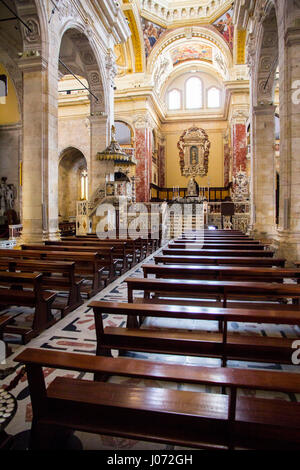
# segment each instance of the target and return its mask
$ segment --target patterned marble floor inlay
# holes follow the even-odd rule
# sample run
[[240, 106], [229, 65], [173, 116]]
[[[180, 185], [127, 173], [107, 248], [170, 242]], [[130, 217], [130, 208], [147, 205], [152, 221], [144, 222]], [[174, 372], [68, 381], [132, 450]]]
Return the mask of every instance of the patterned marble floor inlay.
[[[29, 343], [26, 347], [51, 349], [59, 351], [89, 354], [95, 354], [96, 346], [96, 340], [93, 311], [87, 307], [89, 299], [83, 305], [68, 315]], [[133, 449], [137, 450], [146, 449], [169, 449], [175, 447], [162, 444], [135, 441], [127, 439], [76, 432], [76, 435], [80, 440], [84, 449], [98, 450], [111, 449]], [[18, 409], [16, 415], [7, 428], [7, 432], [14, 435], [30, 429], [32, 413], [26, 374], [12, 391], [18, 402]], [[281, 325], [257, 324], [240, 324], [233, 321], [229, 326], [229, 331], [241, 334], [265, 336], [300, 337], [300, 331], [298, 327], [293, 328]], [[128, 276], [143, 277], [141, 265], [137, 265], [95, 296], [92, 300], [127, 302], [127, 287], [123, 280]], [[184, 364], [189, 365], [220, 366], [220, 359], [190, 357], [184, 356], [151, 354], [135, 352], [128, 353], [128, 355], [137, 359], [142, 359]], [[180, 383], [171, 383], [152, 380], [147, 381], [121, 377], [113, 377], [109, 380], [115, 383], [124, 383], [134, 386], [145, 386], [166, 387], [180, 390], [203, 391], [215, 393], [221, 392], [218, 387], [199, 386]], [[261, 368], [262, 369], [299, 371], [299, 367], [286, 365], [253, 363], [248, 362], [230, 361], [227, 366], [236, 367]], [[44, 371], [47, 385], [57, 376], [79, 377], [89, 378], [90, 374], [58, 370], [45, 367]], [[0, 386], [5, 386], [11, 382], [20, 369], [12, 359], [26, 346], [18, 346], [14, 354], [7, 359], [7, 363], [1, 366], [2, 368], [13, 367], [14, 371], [1, 382]], [[244, 390], [241, 394], [262, 397], [271, 397], [283, 400], [298, 400], [300, 396], [288, 395], [281, 393], [269, 393]], [[206, 331], [217, 331], [217, 322], [195, 320], [184, 325], [188, 329], [200, 329]], [[177, 320], [156, 319], [150, 318], [149, 323], [158, 328], [176, 328], [180, 327]], [[104, 326], [125, 326], [126, 315], [105, 315]], [[153, 261], [153, 255], [142, 263]], [[136, 294], [143, 296], [141, 292]]]

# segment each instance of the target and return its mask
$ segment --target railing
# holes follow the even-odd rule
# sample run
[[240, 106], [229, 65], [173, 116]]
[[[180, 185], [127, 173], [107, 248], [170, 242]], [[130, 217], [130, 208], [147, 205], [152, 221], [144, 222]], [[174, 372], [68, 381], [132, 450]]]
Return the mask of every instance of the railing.
[[[175, 192], [173, 188], [162, 188], [154, 184], [150, 184], [150, 190], [151, 202], [161, 202], [165, 201], [168, 202], [172, 202], [175, 196], [183, 197], [183, 198], [187, 196], [187, 188], [176, 188]], [[223, 187], [199, 188], [200, 194], [204, 197], [211, 202], [221, 202], [226, 200], [226, 198], [229, 198], [231, 193], [231, 182], [227, 187]]]

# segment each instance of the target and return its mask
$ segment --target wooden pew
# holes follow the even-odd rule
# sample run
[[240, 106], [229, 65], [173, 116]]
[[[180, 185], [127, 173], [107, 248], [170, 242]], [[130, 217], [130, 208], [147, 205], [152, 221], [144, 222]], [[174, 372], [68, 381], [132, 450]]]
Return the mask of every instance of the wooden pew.
[[89, 298], [99, 292], [103, 288], [102, 281], [103, 266], [101, 261], [97, 252], [61, 251], [29, 250], [0, 249], [0, 258], [15, 259], [36, 259], [54, 261], [71, 261], [75, 262], [75, 273], [84, 280], [89, 279], [91, 282], [91, 286], [85, 285], [81, 286], [81, 292], [85, 292]]
[[162, 250], [163, 255], [171, 255], [196, 256], [204, 256], [227, 257], [273, 257], [274, 253], [273, 251], [255, 250], [250, 250], [218, 249], [183, 249], [185, 248], [179, 249], [174, 249], [168, 248]]
[[224, 279], [231, 280], [241, 280], [261, 282], [281, 282], [285, 279], [297, 279], [298, 285], [300, 281], [300, 269], [286, 268], [279, 268], [251, 267], [229, 266], [189, 265], [167, 265], [145, 264], [142, 267], [145, 279], [152, 274], [159, 278], [182, 279], [195, 279], [218, 280], [220, 281]]
[[[139, 290], [144, 292], [144, 298], [150, 299], [151, 294], [155, 294], [155, 299], [165, 299], [170, 303], [169, 297], [187, 297], [190, 299], [194, 299], [200, 302], [205, 298], [216, 298], [222, 305], [225, 308], [229, 299], [241, 299], [244, 301], [253, 300], [257, 301], [258, 299], [266, 301], [271, 301], [285, 299], [295, 299], [298, 304], [300, 297], [300, 285], [259, 282], [233, 281], [224, 280], [220, 281], [215, 280], [207, 281], [203, 280], [199, 281], [182, 279], [178, 280], [174, 279], [164, 279], [126, 278], [124, 282], [126, 282], [128, 289], [128, 302], [133, 302], [133, 291]], [[253, 308], [258, 306], [254, 304]]]
[[25, 344], [47, 328], [56, 322], [51, 312], [51, 307], [57, 294], [43, 290], [41, 273], [21, 273], [0, 271], [0, 304], [6, 306], [23, 306], [35, 308], [34, 314], [33, 323], [31, 328], [24, 328], [12, 325], [7, 325], [4, 332], [21, 335], [23, 343]]
[[208, 239], [204, 238], [206, 239], [198, 239], [194, 240], [186, 239], [177, 239], [173, 241], [173, 243], [180, 244], [195, 244], [199, 243], [212, 244], [216, 243], [220, 244], [231, 244], [248, 245], [252, 245], [259, 246], [260, 242], [256, 240], [238, 240], [232, 239], [234, 240], [228, 239], [223, 240], [217, 239]]
[[[97, 355], [111, 355], [111, 349], [117, 349], [123, 351], [136, 351], [165, 354], [212, 357], [221, 359], [223, 368], [227, 365], [227, 361], [231, 360], [284, 363], [290, 364], [293, 350], [292, 345], [296, 338], [279, 338], [228, 333], [228, 322], [257, 323], [299, 325], [300, 311], [271, 310], [224, 308], [156, 304], [148, 300], [137, 303], [100, 302], [94, 301], [88, 305], [94, 309], [97, 341]], [[223, 324], [223, 331], [214, 333], [197, 330], [187, 331], [187, 320], [197, 320], [216, 321]], [[104, 327], [102, 315], [109, 314], [128, 315], [127, 327]], [[180, 320], [182, 327], [170, 330], [152, 327], [150, 318], [168, 318]], [[146, 324], [146, 328], [141, 328], [141, 324]]]
[[21, 248], [23, 250], [34, 250], [48, 252], [86, 252], [97, 253], [99, 259], [99, 263], [103, 268], [100, 279], [104, 281], [105, 287], [109, 282], [113, 282], [117, 276], [116, 270], [117, 260], [113, 258], [114, 247], [96, 247], [92, 246], [90, 247], [86, 246], [80, 247], [74, 246], [56, 245], [52, 246], [36, 244], [37, 245], [31, 244], [33, 245], [22, 245]]
[[115, 262], [115, 270], [119, 270], [120, 274], [122, 274], [128, 270], [129, 266], [130, 255], [132, 254], [130, 249], [128, 251], [127, 243], [122, 241], [118, 242], [110, 243], [103, 243], [98, 240], [93, 241], [91, 240], [64, 240], [62, 241], [46, 241], [44, 246], [49, 246], [53, 247], [58, 246], [71, 247], [75, 247], [80, 249], [85, 248], [89, 248], [95, 250], [100, 250], [108, 248], [112, 248], [112, 257]]
[[84, 240], [92, 242], [96, 240], [100, 240], [101, 242], [106, 244], [109, 246], [113, 246], [115, 242], [117, 243], [122, 242], [126, 242], [130, 250], [130, 253], [132, 257], [131, 262], [131, 267], [142, 260], [140, 256], [143, 256], [143, 249], [144, 243], [143, 245], [142, 239], [118, 238], [107, 238], [99, 239], [96, 235], [92, 236], [88, 235], [83, 237], [63, 237], [61, 241], [71, 241], [82, 240], [84, 237]]
[[203, 244], [199, 243], [187, 243], [185, 244], [172, 242], [168, 244], [168, 249], [185, 249], [200, 250], [205, 249], [210, 250], [208, 249], [229, 250], [263, 250], [266, 248], [262, 245], [249, 244], [227, 243], [210, 243], [204, 242]]
[[57, 297], [53, 303], [52, 308], [60, 310], [63, 317], [84, 303], [83, 302], [80, 292], [80, 288], [82, 284], [82, 279], [76, 279], [75, 274], [75, 263], [68, 261], [51, 261], [14, 259], [14, 260], [2, 258], [0, 256], [0, 270], [7, 270], [11, 272], [21, 271], [26, 272], [39, 272], [43, 273], [42, 284], [44, 288], [59, 292], [63, 291], [68, 292], [68, 296], [66, 299]]
[[233, 258], [227, 257], [201, 256], [177, 256], [172, 254], [167, 256], [165, 254], [164, 256], [160, 255], [154, 256], [155, 264], [186, 264], [190, 265], [195, 264], [201, 265], [205, 264], [214, 265], [226, 265], [249, 266], [259, 266], [257, 267], [267, 266], [271, 267], [272, 266], [285, 267], [285, 259], [264, 258], [256, 257], [237, 257]]
[[[151, 233], [147, 233], [144, 232], [140, 233], [140, 238], [147, 239], [148, 241], [148, 245], [151, 252], [155, 251], [160, 247], [161, 243], [161, 238], [152, 238]], [[76, 239], [83, 239], [88, 238], [86, 239], [92, 240], [96, 238], [99, 239], [99, 238], [96, 233], [93, 233], [89, 234], [85, 235], [87, 236], [81, 235], [76, 235], [78, 236], [72, 238]], [[118, 238], [114, 240], [126, 241], [139, 240], [139, 238], [137, 239], [132, 239], [127, 237], [127, 232], [123, 237], [121, 233]], [[108, 242], [111, 239], [107, 239]], [[158, 235], [161, 236], [160, 232]]]
[[[243, 369], [231, 369], [192, 367], [121, 358], [106, 358], [44, 350], [26, 349], [15, 360], [26, 365], [27, 375], [33, 410], [33, 417], [31, 433], [31, 449], [50, 449], [58, 445], [63, 449], [70, 434], [76, 429], [99, 434], [199, 448], [216, 448], [221, 449], [238, 447], [256, 449], [299, 449], [300, 440], [299, 425], [299, 403], [262, 399], [237, 395], [237, 389], [277, 391], [285, 393], [300, 393], [300, 376], [289, 372], [257, 371]], [[178, 382], [178, 377], [183, 382], [191, 384], [203, 384], [228, 388], [229, 395], [203, 393], [148, 387], [138, 387], [63, 377], [58, 377], [46, 388], [42, 367], [54, 368], [101, 374], [119, 375], [134, 378]]]

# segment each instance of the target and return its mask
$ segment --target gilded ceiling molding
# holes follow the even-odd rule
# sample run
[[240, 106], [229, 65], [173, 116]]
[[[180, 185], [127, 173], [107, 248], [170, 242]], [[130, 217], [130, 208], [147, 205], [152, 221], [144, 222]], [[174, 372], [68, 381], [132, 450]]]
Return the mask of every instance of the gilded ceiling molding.
[[134, 50], [135, 62], [135, 71], [136, 73], [143, 72], [142, 48], [141, 45], [140, 36], [135, 17], [133, 11], [130, 9], [125, 9], [124, 14], [128, 20], [131, 33], [131, 37]]

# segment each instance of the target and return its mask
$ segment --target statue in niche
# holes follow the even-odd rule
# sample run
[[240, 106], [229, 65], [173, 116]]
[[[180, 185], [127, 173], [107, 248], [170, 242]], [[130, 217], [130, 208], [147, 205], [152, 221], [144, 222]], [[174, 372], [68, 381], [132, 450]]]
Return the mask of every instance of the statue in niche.
[[16, 195], [15, 194], [15, 188], [13, 184], [6, 184], [7, 178], [2, 176], [1, 180], [0, 187], [0, 216], [4, 216], [7, 211], [12, 210], [13, 210]]

